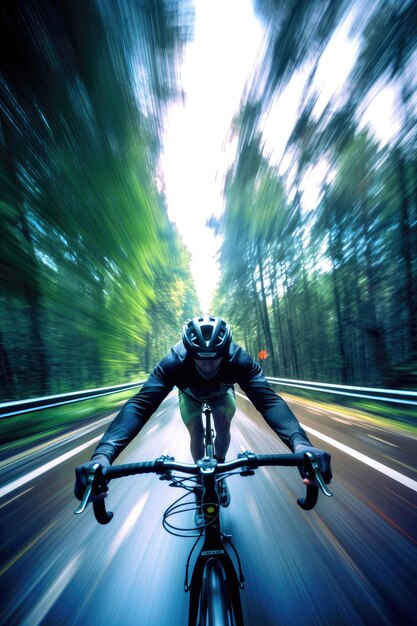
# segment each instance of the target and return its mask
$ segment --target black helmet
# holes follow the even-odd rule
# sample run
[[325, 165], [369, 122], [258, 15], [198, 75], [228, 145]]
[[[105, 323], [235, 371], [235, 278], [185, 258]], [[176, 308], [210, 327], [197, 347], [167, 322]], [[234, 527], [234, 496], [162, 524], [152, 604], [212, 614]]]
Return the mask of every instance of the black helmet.
[[184, 325], [182, 339], [184, 345], [188, 353], [195, 358], [201, 358], [214, 359], [223, 356], [228, 350], [232, 336], [232, 332], [229, 325], [221, 318], [208, 315], [204, 315], [191, 319]]

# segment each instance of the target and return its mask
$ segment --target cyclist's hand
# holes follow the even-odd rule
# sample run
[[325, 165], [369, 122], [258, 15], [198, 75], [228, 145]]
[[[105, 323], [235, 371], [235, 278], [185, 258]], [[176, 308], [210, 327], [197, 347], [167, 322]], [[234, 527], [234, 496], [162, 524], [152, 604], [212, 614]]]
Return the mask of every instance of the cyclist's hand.
[[[88, 462], [75, 468], [76, 479], [74, 489], [75, 496], [78, 500], [82, 500], [86, 488], [88, 477], [93, 466], [98, 463], [103, 467], [109, 466], [110, 463], [107, 457], [101, 455]], [[107, 481], [104, 481], [100, 486], [100, 494], [95, 492], [94, 496], [101, 496], [108, 491], [107, 485]]]
[[[306, 444], [296, 444], [294, 451], [296, 453], [303, 453], [310, 452], [315, 455], [319, 463], [321, 472], [324, 480], [326, 484], [330, 484], [332, 476], [331, 462], [331, 455], [325, 451], [314, 447], [310, 445]], [[306, 478], [302, 468], [299, 468], [300, 473], [304, 480], [304, 483], [309, 484], [314, 484], [313, 482]]]

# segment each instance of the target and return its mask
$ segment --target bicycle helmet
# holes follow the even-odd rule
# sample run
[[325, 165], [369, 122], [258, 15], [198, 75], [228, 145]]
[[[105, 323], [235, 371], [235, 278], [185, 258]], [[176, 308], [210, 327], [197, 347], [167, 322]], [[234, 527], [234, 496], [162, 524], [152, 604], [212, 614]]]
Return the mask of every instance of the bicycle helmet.
[[228, 350], [232, 337], [232, 332], [229, 325], [221, 318], [208, 315], [203, 315], [190, 320], [184, 325], [183, 330], [182, 340], [187, 352], [195, 358], [208, 359], [215, 359], [224, 355]]

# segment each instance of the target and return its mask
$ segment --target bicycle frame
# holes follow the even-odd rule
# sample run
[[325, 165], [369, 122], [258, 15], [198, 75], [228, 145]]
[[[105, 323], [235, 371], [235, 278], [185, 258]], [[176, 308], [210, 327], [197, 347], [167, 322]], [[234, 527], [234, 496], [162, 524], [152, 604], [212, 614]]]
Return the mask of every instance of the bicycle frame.
[[213, 431], [211, 421], [211, 408], [206, 402], [202, 406], [202, 411], [203, 423], [205, 423], [204, 447], [205, 457], [208, 458], [214, 458], [214, 450]]
[[205, 420], [205, 448], [206, 456], [198, 463], [204, 491], [202, 505], [205, 523], [203, 528], [204, 542], [195, 564], [189, 588], [185, 587], [186, 591], [190, 590], [189, 620], [188, 625], [195, 626], [197, 622], [203, 579], [204, 570], [209, 560], [216, 559], [221, 565], [225, 572], [234, 616], [237, 626], [243, 626], [243, 616], [239, 589], [244, 587], [244, 578], [238, 579], [232, 559], [225, 548], [223, 536], [221, 530], [220, 498], [216, 485], [216, 476], [214, 472], [217, 462], [214, 457], [212, 438], [211, 410], [208, 405], [204, 404], [202, 410]]

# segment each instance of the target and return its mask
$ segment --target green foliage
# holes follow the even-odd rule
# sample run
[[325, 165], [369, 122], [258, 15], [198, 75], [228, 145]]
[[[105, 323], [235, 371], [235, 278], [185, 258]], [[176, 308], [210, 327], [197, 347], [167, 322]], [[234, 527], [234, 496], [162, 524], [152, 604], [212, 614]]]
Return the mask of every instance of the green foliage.
[[[417, 351], [417, 224], [415, 69], [413, 63], [417, 42], [415, 3], [379, 2], [364, 13], [360, 2], [305, 2], [275, 3], [259, 1], [254, 3], [266, 27], [267, 42], [263, 62], [233, 127], [238, 134], [238, 153], [225, 182], [226, 211], [216, 230], [225, 237], [221, 252], [222, 278], [215, 301], [234, 326], [237, 338], [255, 355], [263, 348], [270, 354], [263, 364], [267, 372], [278, 376], [376, 386], [416, 387], [415, 358]], [[353, 17], [356, 33], [361, 36], [361, 47], [355, 64], [343, 90], [331, 96], [327, 106], [316, 107], [319, 97], [314, 81], [323, 52], [347, 12]], [[358, 123], [369, 93], [378, 81], [394, 81], [401, 97], [401, 129], [391, 144], [382, 149], [369, 131]], [[267, 115], [294, 74], [304, 80], [298, 115], [279, 168], [265, 152], [263, 132]], [[303, 195], [308, 174], [316, 168], [324, 172], [319, 198], [314, 209], [305, 204]]]
[[176, 59], [190, 29], [180, 8], [162, 1], [145, 3], [140, 8], [133, 0], [122, 3], [43, 3], [36, 8], [30, 5], [1, 8], [2, 18], [12, 33], [2, 58], [4, 105], [1, 115], [0, 212], [3, 229], [1, 250], [0, 316], [2, 324], [0, 352], [2, 399], [10, 399], [109, 384], [137, 378], [138, 371], [148, 371], [180, 335], [181, 325], [197, 301], [189, 267], [189, 259], [174, 227], [169, 221], [157, 171], [163, 110], [171, 97], [177, 96]]
[[88, 424], [89, 419], [97, 421], [98, 417], [104, 417], [112, 415], [121, 407], [124, 402], [134, 395], [135, 391], [130, 391], [113, 394], [100, 398], [91, 399], [65, 406], [51, 408], [2, 419], [0, 423], [0, 429], [2, 444], [1, 457], [10, 457], [15, 452], [22, 452], [26, 447], [30, 448], [45, 441], [65, 435], [67, 438], [69, 433]]

